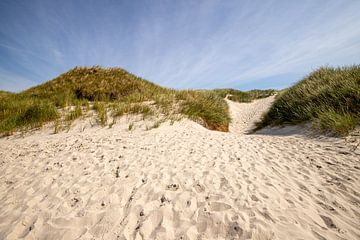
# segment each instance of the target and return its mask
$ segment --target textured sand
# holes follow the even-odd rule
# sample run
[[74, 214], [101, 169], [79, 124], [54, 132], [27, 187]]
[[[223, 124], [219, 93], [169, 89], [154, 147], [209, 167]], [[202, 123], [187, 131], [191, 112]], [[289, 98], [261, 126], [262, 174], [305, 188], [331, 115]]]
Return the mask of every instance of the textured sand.
[[208, 130], [190, 121], [181, 121], [172, 126], [165, 124], [159, 128], [148, 131], [137, 129], [131, 133], [127, 130], [128, 124], [120, 123], [108, 128], [94, 127], [85, 129], [81, 122], [68, 133], [64, 132], [54, 135], [44, 130], [25, 137], [14, 136], [0, 139], [0, 239], [221, 239], [360, 239], [360, 155], [358, 150], [353, 151], [341, 140], [326, 138], [309, 138], [302, 135], [285, 134], [277, 135], [268, 134], [244, 135], [274, 99], [268, 98], [248, 104], [229, 103], [232, 115], [236, 118], [230, 128], [231, 133], [222, 133]]

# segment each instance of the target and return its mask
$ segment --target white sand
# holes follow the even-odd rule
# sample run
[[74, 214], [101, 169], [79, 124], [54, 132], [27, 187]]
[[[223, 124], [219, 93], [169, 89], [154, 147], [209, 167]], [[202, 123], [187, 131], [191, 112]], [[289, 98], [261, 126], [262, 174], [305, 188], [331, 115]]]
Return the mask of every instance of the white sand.
[[231, 126], [231, 133], [224, 133], [207, 130], [193, 122], [187, 120], [148, 131], [138, 130], [131, 132], [127, 130], [128, 125], [120, 123], [110, 128], [93, 127], [80, 131], [82, 122], [67, 132], [51, 135], [44, 130], [25, 137], [14, 136], [0, 139], [0, 239], [224, 239], [360, 239], [360, 153], [352, 150], [341, 140], [310, 138], [300, 135], [244, 135], [273, 99], [269, 98], [246, 104], [239, 104], [228, 101], [232, 114], [238, 117]]

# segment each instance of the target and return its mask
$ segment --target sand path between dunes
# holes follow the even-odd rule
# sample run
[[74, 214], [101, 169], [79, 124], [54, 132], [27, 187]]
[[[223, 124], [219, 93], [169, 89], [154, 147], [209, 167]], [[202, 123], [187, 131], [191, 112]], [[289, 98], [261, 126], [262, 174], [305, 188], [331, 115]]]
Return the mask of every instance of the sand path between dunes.
[[232, 121], [229, 128], [229, 131], [235, 134], [247, 134], [255, 127], [255, 123], [261, 119], [262, 114], [266, 112], [269, 108], [275, 99], [275, 95], [267, 98], [256, 100], [250, 103], [237, 103], [232, 101], [227, 98], [225, 99], [229, 105]]
[[272, 97], [244, 104], [228, 101], [234, 120], [228, 133], [210, 131], [193, 122], [186, 120], [147, 131], [141, 130], [128, 131], [128, 125], [119, 123], [110, 128], [93, 127], [84, 130], [80, 123], [69, 131], [53, 135], [44, 130], [25, 137], [14, 136], [0, 139], [0, 239], [221, 239], [360, 239], [360, 152], [349, 150], [342, 140], [311, 138], [300, 135], [243, 135], [270, 105]]

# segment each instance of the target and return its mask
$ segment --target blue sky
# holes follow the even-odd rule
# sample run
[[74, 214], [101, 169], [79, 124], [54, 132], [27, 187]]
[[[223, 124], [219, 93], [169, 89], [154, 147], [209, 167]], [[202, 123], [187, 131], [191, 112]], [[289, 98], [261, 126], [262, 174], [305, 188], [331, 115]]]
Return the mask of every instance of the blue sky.
[[20, 91], [49, 80], [76, 66], [100, 65], [105, 67], [119, 66], [135, 74], [161, 85], [180, 89], [189, 88], [208, 88], [231, 87], [245, 90], [255, 88], [285, 88], [318, 67], [326, 65], [334, 66], [360, 63], [360, 0], [303, 0], [299, 1], [279, 0], [225, 0], [188, 0], [149, 1], [81, 0], [0, 0], [0, 90]]

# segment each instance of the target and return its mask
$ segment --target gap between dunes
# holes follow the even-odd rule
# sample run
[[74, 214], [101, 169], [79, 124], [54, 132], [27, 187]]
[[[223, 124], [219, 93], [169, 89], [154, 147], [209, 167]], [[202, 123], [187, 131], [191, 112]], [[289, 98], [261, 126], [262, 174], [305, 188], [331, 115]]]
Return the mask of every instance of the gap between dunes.
[[229, 131], [236, 134], [243, 134], [250, 133], [253, 128], [255, 127], [255, 123], [260, 121], [261, 117], [271, 106], [275, 99], [275, 96], [271, 96], [269, 97], [255, 100], [249, 103], [240, 103], [229, 100], [227, 96], [225, 99], [229, 106], [230, 113], [231, 115], [232, 121], [229, 127]]
[[301, 135], [246, 134], [273, 101], [272, 97], [248, 103], [237, 103], [227, 100], [233, 119], [229, 133], [210, 131], [191, 121], [186, 120], [147, 131], [140, 130], [128, 131], [128, 123], [117, 123], [111, 128], [92, 127], [83, 131], [82, 121], [69, 131], [52, 135], [42, 132], [20, 138], [15, 136], [0, 139], [0, 239], [230, 239], [306, 239], [310, 240], [337, 239], [360, 239], [360, 180], [359, 151], [353, 151], [339, 139], [323, 138], [311, 138]]

